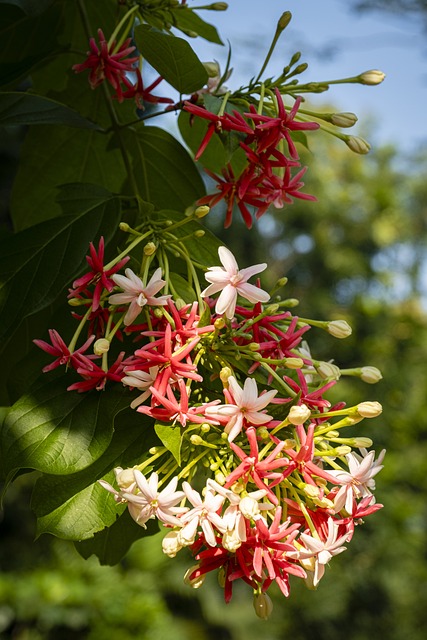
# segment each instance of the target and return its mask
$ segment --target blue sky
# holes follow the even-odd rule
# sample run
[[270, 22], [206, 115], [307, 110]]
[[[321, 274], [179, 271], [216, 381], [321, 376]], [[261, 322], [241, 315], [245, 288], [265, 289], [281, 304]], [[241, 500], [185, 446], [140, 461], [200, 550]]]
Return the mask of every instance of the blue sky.
[[[369, 120], [372, 128], [368, 138], [375, 145], [394, 142], [405, 152], [416, 149], [420, 143], [427, 143], [427, 119], [425, 114], [427, 102], [427, 39], [418, 23], [372, 13], [361, 16], [351, 11], [349, 2], [345, 0], [229, 0], [229, 10], [225, 12], [201, 12], [204, 18], [217, 26], [224, 40], [230, 40], [233, 50], [233, 75], [227, 84], [232, 88], [237, 87], [257, 72], [259, 63], [268, 49], [278, 17], [287, 9], [293, 13], [292, 22], [282, 37], [267, 71], [269, 75], [277, 75], [296, 50], [302, 50], [302, 60], [310, 65], [303, 77], [305, 81], [327, 80], [355, 75], [366, 70], [376, 68], [383, 70], [387, 76], [385, 82], [375, 87], [356, 85], [339, 85], [316, 99], [320, 102], [329, 98], [341, 111], [353, 111], [359, 116], [359, 123], [349, 132], [364, 134]], [[227, 57], [225, 48], [203, 42], [199, 39], [191, 43], [203, 60], [216, 59], [223, 63]], [[196, 0], [193, 5], [203, 5]]]

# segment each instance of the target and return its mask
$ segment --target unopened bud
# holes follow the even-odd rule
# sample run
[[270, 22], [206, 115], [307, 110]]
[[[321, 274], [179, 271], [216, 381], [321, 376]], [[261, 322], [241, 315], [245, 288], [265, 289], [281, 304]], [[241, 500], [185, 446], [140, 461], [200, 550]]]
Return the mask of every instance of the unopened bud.
[[295, 75], [303, 73], [308, 67], [308, 63], [302, 63], [295, 67], [295, 68], [293, 72]]
[[253, 342], [248, 345], [248, 349], [251, 351], [256, 352], [260, 349], [260, 347], [259, 343], [258, 343]]
[[148, 242], [144, 247], [143, 251], [145, 256], [150, 256], [154, 254], [157, 248], [155, 244], [152, 242]]
[[361, 368], [361, 374], [360, 376], [363, 381], [370, 384], [374, 384], [382, 379], [382, 375], [379, 369], [373, 366], [366, 366]]
[[181, 298], [177, 298], [175, 301], [175, 305], [177, 310], [179, 311], [186, 306], [187, 303]]
[[374, 418], [378, 416], [382, 413], [382, 406], [379, 402], [375, 401], [368, 401], [366, 402], [362, 402], [357, 405], [357, 413], [364, 418]]
[[341, 113], [335, 113], [331, 115], [330, 122], [336, 126], [343, 128], [349, 128], [353, 126], [358, 120], [357, 116], [351, 112], [343, 112]]
[[295, 307], [299, 305], [299, 300], [294, 298], [290, 298], [283, 301], [283, 305], [284, 305], [291, 308]]
[[275, 290], [276, 289], [280, 288], [286, 285], [288, 281], [288, 278], [286, 277], [281, 277], [277, 282], [275, 286]]
[[358, 154], [363, 154], [361, 155], [367, 154], [370, 150], [370, 145], [367, 141], [360, 137], [356, 136], [347, 136], [344, 140], [347, 146], [354, 152]]
[[246, 497], [242, 498], [239, 504], [239, 509], [242, 514], [245, 518], [250, 520], [254, 518], [255, 516], [259, 515], [260, 511], [258, 503], [255, 499], [249, 496], [244, 496]]
[[[213, 62], [209, 61], [208, 62], [204, 62], [202, 63], [209, 77], [212, 78], [219, 76], [220, 70], [220, 68], [218, 62], [212, 61]], [[209, 206], [208, 208], [207, 206], [208, 210], [209, 212]]]
[[161, 307], [157, 306], [157, 308], [156, 306], [152, 312], [155, 316], [155, 317], [159, 319], [163, 317], [164, 313], [163, 314], [163, 310]]
[[109, 351], [110, 345], [110, 341], [104, 338], [99, 338], [94, 344], [93, 350], [96, 355], [100, 356]]
[[351, 452], [351, 447], [347, 445], [341, 445], [337, 447], [336, 446], [335, 453], [338, 456], [344, 456]]
[[285, 11], [281, 16], [279, 19], [278, 24], [278, 29], [283, 30], [288, 26], [292, 18], [292, 15], [290, 11]]
[[201, 205], [195, 209], [194, 214], [197, 218], [202, 218], [206, 216], [209, 213], [210, 209], [211, 208], [205, 205]]
[[205, 234], [205, 231], [203, 229], [199, 229], [194, 232], [194, 237], [198, 238], [202, 238]]
[[318, 373], [322, 379], [327, 379], [329, 378], [335, 380], [339, 380], [341, 373], [339, 367], [332, 363], [326, 362], [320, 362], [316, 369]]
[[355, 437], [350, 440], [351, 444], [353, 447], [362, 448], [368, 448], [372, 447], [373, 443], [372, 439], [371, 439], [367, 437]]
[[203, 433], [208, 433], [210, 431], [211, 427], [211, 425], [207, 423], [203, 423], [202, 425], [201, 423], [200, 429], [202, 432]]
[[220, 330], [224, 328], [225, 324], [225, 320], [221, 317], [222, 318], [217, 318], [214, 322], [214, 326], [216, 330]]
[[371, 70], [364, 72], [358, 76], [359, 83], [372, 86], [382, 83], [385, 78], [385, 74], [380, 70], [374, 69], [376, 70]]
[[220, 372], [220, 378], [223, 384], [224, 385], [228, 385], [228, 381], [229, 377], [233, 375], [233, 372], [230, 367], [223, 367]]
[[295, 357], [288, 357], [290, 358], [286, 358], [284, 364], [285, 362], [286, 367], [290, 369], [299, 369], [303, 367], [304, 363], [304, 362], [301, 358]]
[[273, 609], [273, 604], [271, 598], [265, 593], [261, 592], [255, 594], [253, 600], [253, 604], [255, 612], [258, 617], [262, 619], [267, 620], [271, 614]]
[[278, 304], [271, 304], [265, 310], [268, 315], [272, 315], [276, 313], [279, 309], [280, 308]]
[[203, 440], [202, 439], [199, 435], [195, 434], [192, 434], [190, 438], [190, 442], [195, 445], [198, 445], [203, 444]]
[[119, 487], [123, 490], [128, 489], [135, 484], [134, 470], [131, 468], [122, 470], [124, 469], [119, 467], [114, 469], [116, 481]]
[[301, 425], [310, 417], [311, 413], [310, 408], [303, 404], [299, 405], [292, 406], [289, 412], [287, 419], [291, 424], [297, 425]]
[[125, 232], [131, 231], [130, 230], [131, 228], [128, 223], [124, 222], [121, 222], [119, 225], [119, 229]]
[[162, 549], [165, 554], [171, 558], [175, 557], [179, 550], [182, 549], [182, 545], [179, 543], [178, 536], [178, 531], [171, 531], [163, 538], [162, 543]]
[[228, 4], [225, 2], [216, 2], [204, 8], [206, 9], [218, 11], [224, 11], [228, 9]]
[[351, 335], [352, 330], [349, 324], [344, 320], [336, 320], [327, 323], [327, 331], [333, 336], [340, 339], [343, 339]]

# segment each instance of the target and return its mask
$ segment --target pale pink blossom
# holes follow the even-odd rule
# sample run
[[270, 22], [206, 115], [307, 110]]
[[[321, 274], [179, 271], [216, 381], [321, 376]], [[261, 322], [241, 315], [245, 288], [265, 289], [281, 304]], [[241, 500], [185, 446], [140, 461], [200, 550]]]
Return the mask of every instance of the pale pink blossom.
[[330, 475], [334, 476], [338, 484], [342, 485], [335, 497], [334, 504], [335, 513], [344, 508], [347, 513], [351, 514], [353, 510], [353, 498], [363, 498], [367, 496], [371, 496], [375, 486], [374, 476], [383, 468], [382, 461], [386, 452], [383, 449], [376, 460], [374, 460], [375, 452], [364, 449], [360, 449], [362, 456], [352, 452], [346, 455], [349, 471], [339, 470], [327, 471]]
[[151, 396], [151, 392], [149, 388], [154, 384], [160, 367], [154, 366], [155, 367], [150, 367], [148, 372], [141, 370], [125, 371], [126, 375], [121, 379], [122, 383], [130, 387], [139, 389], [144, 391], [140, 395], [131, 402], [130, 406], [134, 409], [144, 402], [147, 399]]
[[124, 291], [121, 293], [114, 294], [109, 297], [109, 304], [114, 305], [122, 305], [129, 304], [129, 307], [124, 318], [124, 324], [127, 326], [133, 323], [145, 305], [155, 306], [162, 305], [166, 305], [170, 295], [161, 296], [157, 298], [155, 296], [164, 286], [167, 283], [161, 277], [162, 272], [161, 268], [156, 269], [146, 286], [141, 279], [129, 268], [125, 270], [125, 276], [116, 273], [111, 279]]
[[225, 246], [221, 246], [218, 250], [219, 257], [223, 267], [216, 266], [210, 267], [205, 275], [206, 280], [211, 283], [202, 293], [202, 297], [211, 296], [220, 291], [222, 291], [216, 303], [215, 309], [218, 314], [225, 314], [227, 318], [232, 319], [234, 315], [237, 301], [238, 294], [250, 302], [254, 304], [258, 302], [267, 302], [270, 298], [269, 294], [265, 291], [247, 282], [250, 277], [262, 271], [267, 267], [266, 263], [259, 264], [239, 270], [238, 265], [232, 253]]
[[330, 561], [332, 557], [341, 553], [347, 549], [342, 545], [348, 540], [348, 533], [347, 531], [342, 535], [338, 537], [339, 526], [332, 518], [328, 518], [328, 534], [326, 540], [322, 540], [304, 533], [300, 533], [300, 541], [304, 543], [305, 548], [300, 549], [298, 555], [300, 560], [304, 560], [310, 558], [314, 558], [314, 563], [312, 581], [314, 587], [316, 587], [323, 575], [325, 570], [325, 565]]
[[193, 509], [189, 510], [180, 519], [183, 528], [179, 531], [178, 540], [181, 545], [188, 546], [194, 542], [199, 524], [201, 526], [206, 542], [209, 546], [213, 547], [217, 544], [215, 532], [225, 533], [226, 529], [222, 519], [217, 513], [222, 506], [225, 499], [223, 495], [217, 494], [215, 495], [212, 489], [208, 486], [203, 500], [199, 493], [193, 489], [188, 482], [183, 482], [182, 488], [189, 502], [193, 505]]
[[232, 401], [226, 404], [209, 407], [205, 410], [205, 415], [212, 418], [219, 420], [222, 424], [226, 423], [225, 431], [228, 435], [229, 442], [232, 442], [241, 431], [246, 420], [248, 424], [257, 426], [266, 424], [273, 418], [262, 410], [269, 404], [273, 397], [277, 394], [277, 390], [273, 390], [263, 393], [259, 397], [256, 380], [252, 378], [246, 378], [243, 389], [231, 375], [228, 379], [229, 389]]

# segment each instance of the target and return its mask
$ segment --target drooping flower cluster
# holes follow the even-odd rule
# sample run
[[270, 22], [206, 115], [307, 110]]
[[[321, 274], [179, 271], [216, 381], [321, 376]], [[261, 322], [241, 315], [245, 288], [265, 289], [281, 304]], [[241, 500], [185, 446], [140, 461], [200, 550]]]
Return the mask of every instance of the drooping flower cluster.
[[207, 130], [195, 155], [196, 160], [200, 159], [214, 134], [232, 132], [240, 138], [239, 144], [245, 155], [247, 163], [243, 171], [237, 174], [231, 163], [222, 169], [222, 175], [218, 175], [207, 169], [207, 173], [217, 184], [217, 193], [211, 194], [200, 199], [199, 204], [208, 204], [211, 208], [223, 199], [227, 205], [225, 228], [229, 227], [232, 221], [233, 207], [237, 206], [247, 227], [252, 228], [252, 217], [249, 207], [254, 208], [256, 220], [260, 218], [271, 205], [279, 209], [293, 202], [293, 198], [315, 201], [316, 197], [300, 192], [304, 185], [302, 178], [307, 168], [301, 168], [292, 132], [319, 129], [319, 123], [296, 119], [302, 98], [297, 98], [289, 112], [286, 109], [280, 91], [276, 88], [274, 93], [276, 112], [275, 116], [259, 113], [252, 104], [247, 112], [242, 113], [236, 110], [219, 115], [210, 112], [206, 108], [190, 102], [185, 103], [184, 109], [195, 117], [209, 121]]
[[[374, 501], [375, 476], [381, 470], [384, 451], [376, 458], [369, 437], [341, 435], [341, 430], [382, 412], [378, 402], [366, 402], [347, 408], [344, 402], [331, 403], [326, 396], [343, 372], [334, 364], [313, 359], [305, 337], [313, 325], [341, 338], [352, 331], [344, 321], [323, 322], [301, 319], [286, 309], [286, 301], [269, 304], [270, 294], [247, 280], [267, 268], [265, 264], [240, 269], [232, 253], [224, 246], [218, 250], [222, 266], [208, 267], [204, 275], [209, 284], [196, 301], [186, 303], [167, 291], [172, 283], [159, 266], [153, 267], [156, 251], [146, 250], [139, 276], [127, 266], [124, 275], [117, 272], [127, 264], [128, 255], [121, 254], [104, 266], [104, 245], [101, 239], [97, 252], [92, 244], [88, 261], [90, 271], [74, 282], [69, 301], [86, 309], [78, 318], [80, 325], [68, 346], [54, 330], [50, 331], [51, 344], [37, 339], [36, 344], [55, 358], [45, 372], [63, 364], [82, 378], [68, 388], [79, 392], [106, 389], [115, 381], [132, 389], [131, 408], [140, 413], [145, 429], [150, 418], [160, 441], [134, 468], [115, 468], [115, 487], [106, 478], [99, 480], [119, 504], [125, 503], [133, 519], [143, 527], [153, 517], [167, 530], [162, 548], [170, 558], [186, 547], [196, 560], [185, 576], [186, 583], [199, 588], [208, 572], [216, 571], [227, 602], [231, 599], [234, 581], [241, 579], [253, 589], [255, 610], [264, 618], [272, 610], [268, 590], [274, 582], [286, 597], [290, 592], [290, 575], [303, 579], [309, 588], [316, 588], [331, 558], [345, 550], [359, 524], [382, 506]], [[362, 377], [362, 370], [369, 369], [369, 382], [377, 381], [381, 374], [373, 367], [344, 371]], [[166, 265], [166, 254], [159, 244], [159, 263]], [[90, 337], [81, 335], [86, 324]], [[120, 352], [111, 356], [115, 343]]]

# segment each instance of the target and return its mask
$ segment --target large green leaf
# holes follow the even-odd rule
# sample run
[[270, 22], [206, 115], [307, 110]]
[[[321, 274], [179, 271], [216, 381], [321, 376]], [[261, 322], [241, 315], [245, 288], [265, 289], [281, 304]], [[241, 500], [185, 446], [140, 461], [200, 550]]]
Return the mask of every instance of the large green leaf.
[[115, 565], [122, 559], [134, 542], [143, 537], [149, 536], [158, 533], [158, 524], [156, 520], [149, 520], [144, 528], [136, 523], [129, 514], [128, 510], [125, 510], [119, 518], [109, 527], [97, 533], [91, 538], [75, 543], [75, 547], [81, 556], [86, 559], [92, 555], [96, 555], [101, 565]]
[[181, 454], [182, 434], [180, 425], [171, 426], [170, 424], [156, 422], [155, 427], [155, 432], [163, 444], [173, 455], [179, 466], [181, 463]]
[[175, 26], [179, 29], [185, 32], [191, 31], [211, 42], [222, 45], [223, 43], [218, 34], [216, 27], [206, 22], [194, 11], [189, 8], [188, 5], [181, 5], [170, 10], [175, 20]]
[[87, 129], [93, 129], [102, 130], [99, 126], [82, 116], [76, 111], [65, 105], [53, 100], [40, 96], [28, 93], [16, 92], [4, 92], [0, 94], [0, 126], [12, 125], [57, 124], [63, 124], [72, 127]]
[[168, 83], [181, 93], [191, 94], [204, 86], [208, 79], [207, 72], [187, 41], [177, 37], [160, 32], [147, 25], [142, 24], [136, 27], [134, 35], [138, 50]]
[[[114, 434], [105, 452], [91, 465], [79, 472], [64, 476], [44, 475], [36, 482], [32, 499], [32, 507], [38, 517], [38, 533], [49, 533], [70, 539], [79, 540], [89, 537], [94, 533], [113, 523], [119, 511], [112, 495], [98, 484], [97, 480], [103, 477], [114, 485], [114, 474], [109, 471], [117, 466], [128, 467], [139, 462], [146, 454], [149, 448], [158, 442], [151, 419], [127, 408], [118, 413], [114, 419]], [[84, 521], [79, 521], [79, 510], [85, 502], [91, 512], [91, 525]], [[128, 397], [127, 405], [131, 402]]]
[[126, 173], [121, 154], [116, 148], [111, 148], [111, 137], [94, 131], [75, 129], [62, 125], [56, 126], [54, 132], [48, 124], [31, 128], [27, 135], [22, 150], [22, 159], [12, 192], [12, 216], [15, 228], [19, 231], [60, 214], [60, 207], [55, 201], [57, 187], [64, 184], [80, 182], [98, 184], [114, 192], [119, 192], [126, 178]]
[[63, 19], [62, 7], [57, 4], [51, 7], [42, 15], [33, 17], [24, 14], [21, 9], [10, 4], [0, 4], [0, 37], [2, 44], [2, 52], [0, 64], [0, 86], [6, 86], [26, 76], [33, 68], [49, 58], [55, 52], [59, 52], [65, 49], [64, 44], [59, 44], [58, 37]]
[[51, 474], [72, 474], [89, 466], [102, 455], [110, 443], [113, 433], [114, 416], [121, 410], [129, 405], [128, 393], [120, 385], [105, 392], [92, 391], [87, 393], [70, 392], [66, 390], [69, 379], [66, 375], [53, 381], [49, 378], [15, 403], [6, 416], [1, 433], [1, 467], [5, 477], [22, 468], [29, 468]]
[[55, 0], [0, 0], [0, 4], [11, 4], [15, 5], [19, 7], [28, 15], [38, 15], [44, 12]]
[[105, 190], [103, 198], [89, 200], [86, 206], [72, 214], [49, 220], [19, 233], [4, 241], [0, 245], [0, 338], [4, 337], [26, 317], [47, 306], [60, 295], [64, 287], [70, 283], [78, 272], [88, 250], [89, 242], [101, 234], [105, 236], [107, 241], [113, 234], [120, 220], [120, 202]]
[[169, 133], [160, 128], [147, 126], [135, 132], [131, 131], [123, 131], [122, 136], [133, 159], [134, 173], [139, 182], [142, 197], [147, 201], [153, 203], [158, 209], [171, 208], [184, 210], [205, 194], [204, 185], [195, 165], [185, 148]]

